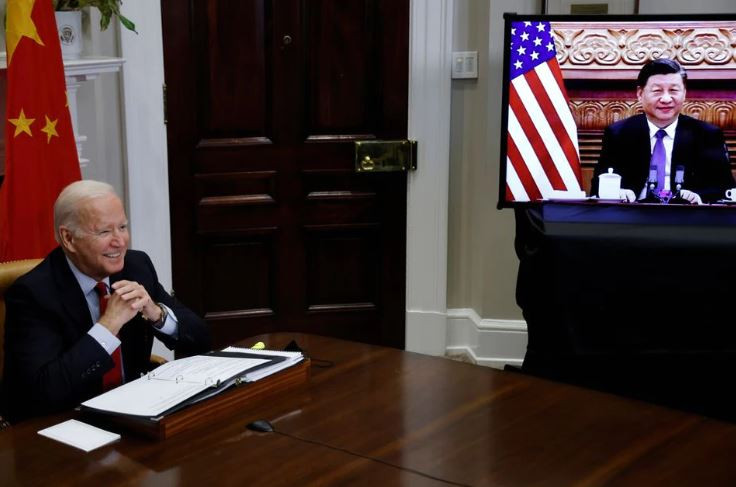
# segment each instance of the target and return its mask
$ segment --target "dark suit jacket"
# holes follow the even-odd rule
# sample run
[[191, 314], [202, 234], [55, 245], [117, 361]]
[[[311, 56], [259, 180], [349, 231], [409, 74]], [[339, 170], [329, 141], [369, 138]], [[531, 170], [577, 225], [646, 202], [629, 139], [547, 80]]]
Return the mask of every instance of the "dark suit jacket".
[[[698, 193], [705, 202], [712, 202], [724, 198], [726, 189], [736, 186], [731, 173], [723, 132], [717, 127], [684, 115], [680, 115], [676, 129], [671, 162], [671, 188], [674, 188], [675, 167], [681, 165], [685, 167], [684, 188]], [[612, 124], [604, 131], [601, 155], [591, 183], [591, 194], [597, 195], [598, 175], [610, 168], [622, 177], [621, 188], [633, 190], [638, 198], [647, 181], [651, 157], [651, 149], [648, 125], [644, 114], [640, 114]]]
[[[4, 392], [7, 413], [11, 421], [71, 408], [102, 392], [102, 376], [114, 366], [111, 357], [87, 332], [93, 324], [86, 300], [60, 248], [56, 248], [32, 271], [18, 279], [6, 293], [5, 363]], [[127, 250], [123, 271], [110, 277], [111, 283], [121, 280], [136, 281], [145, 287], [153, 301], [166, 304], [175, 314], [178, 322], [178, 339], [173, 338], [157, 331], [139, 315], [124, 325], [120, 332], [125, 378], [131, 381], [150, 368], [149, 361], [154, 334], [168, 347], [176, 350], [178, 355], [190, 355], [210, 351], [210, 333], [204, 321], [169, 295], [159, 283], [151, 259], [143, 252]]]

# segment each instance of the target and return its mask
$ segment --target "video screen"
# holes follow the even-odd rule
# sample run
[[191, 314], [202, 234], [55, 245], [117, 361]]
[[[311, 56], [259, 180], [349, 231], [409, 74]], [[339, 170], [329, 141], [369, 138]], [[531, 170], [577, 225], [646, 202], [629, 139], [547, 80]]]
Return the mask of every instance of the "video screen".
[[499, 208], [548, 201], [596, 203], [711, 205], [736, 205], [736, 15], [666, 16], [555, 16], [506, 14]]

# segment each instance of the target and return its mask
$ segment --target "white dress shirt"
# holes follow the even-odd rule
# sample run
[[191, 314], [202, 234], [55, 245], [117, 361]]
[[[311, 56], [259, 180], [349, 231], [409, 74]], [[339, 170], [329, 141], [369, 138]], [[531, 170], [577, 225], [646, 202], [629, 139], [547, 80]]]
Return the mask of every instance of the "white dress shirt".
[[[670, 180], [671, 170], [671, 162], [675, 133], [679, 118], [676, 118], [675, 121], [666, 127], [662, 128], [667, 134], [662, 139], [665, 151], [665, 171], [664, 188], [659, 189], [670, 190], [671, 188]], [[656, 133], [661, 129], [647, 119], [650, 137], [650, 155], [653, 151], [657, 140]], [[646, 183], [640, 194], [639, 200], [640, 199], [646, 198]]]

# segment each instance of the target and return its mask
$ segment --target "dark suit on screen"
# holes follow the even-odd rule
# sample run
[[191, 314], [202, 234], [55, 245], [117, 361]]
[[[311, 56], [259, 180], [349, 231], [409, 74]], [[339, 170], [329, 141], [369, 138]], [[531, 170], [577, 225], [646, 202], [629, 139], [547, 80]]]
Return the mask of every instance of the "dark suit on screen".
[[[102, 392], [102, 379], [104, 374], [113, 367], [113, 360], [101, 345], [87, 333], [93, 324], [86, 300], [61, 248], [57, 248], [32, 271], [18, 279], [6, 294], [5, 375], [4, 379], [6, 411], [12, 420], [71, 408]], [[154, 334], [168, 347], [176, 350], [177, 354], [188, 355], [206, 352], [210, 349], [210, 338], [207, 326], [200, 318], [169, 295], [160, 284], [150, 258], [144, 252], [128, 250], [125, 256], [124, 266], [121, 272], [110, 276], [110, 284], [120, 280], [135, 281], [144, 286], [153, 301], [163, 303], [173, 311], [178, 321], [178, 339], [157, 331], [139, 315], [124, 325], [119, 334], [121, 342], [125, 378], [130, 381], [150, 369], [149, 360]]]
[[[699, 194], [704, 202], [713, 202], [725, 197], [724, 193], [726, 189], [736, 186], [731, 172], [723, 132], [717, 127], [681, 114], [676, 128], [671, 160], [670, 188], [674, 189], [675, 168], [681, 164], [685, 169], [683, 188]], [[621, 189], [632, 189], [638, 197], [647, 182], [651, 157], [650, 135], [646, 115], [640, 114], [612, 124], [604, 132], [601, 154], [591, 184], [591, 194], [598, 195], [598, 175], [611, 168], [622, 177]]]

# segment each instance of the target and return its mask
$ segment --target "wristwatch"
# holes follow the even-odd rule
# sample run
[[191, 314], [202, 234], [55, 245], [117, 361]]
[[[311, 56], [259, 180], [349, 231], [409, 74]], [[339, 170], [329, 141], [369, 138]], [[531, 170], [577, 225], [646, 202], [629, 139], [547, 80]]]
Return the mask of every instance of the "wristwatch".
[[[166, 307], [159, 302], [155, 304], [160, 308], [161, 312], [160, 318], [156, 321], [151, 321], [151, 324], [154, 328], [159, 329], [163, 327], [165, 322], [168, 315], [168, 311]], [[150, 321], [145, 316], [144, 317], [145, 321]]]

